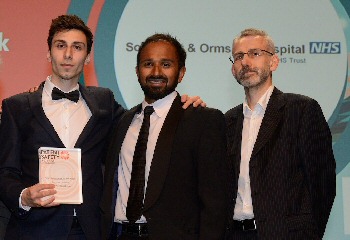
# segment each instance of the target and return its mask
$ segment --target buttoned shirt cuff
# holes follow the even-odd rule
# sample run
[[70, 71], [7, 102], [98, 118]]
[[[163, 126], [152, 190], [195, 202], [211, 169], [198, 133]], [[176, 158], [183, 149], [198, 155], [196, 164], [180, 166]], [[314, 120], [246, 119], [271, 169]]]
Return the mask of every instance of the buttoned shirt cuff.
[[19, 201], [19, 208], [24, 209], [22, 210], [28, 211], [32, 208], [28, 206], [23, 206], [21, 202], [21, 198], [23, 193], [27, 188], [26, 188], [22, 190], [20, 194]]

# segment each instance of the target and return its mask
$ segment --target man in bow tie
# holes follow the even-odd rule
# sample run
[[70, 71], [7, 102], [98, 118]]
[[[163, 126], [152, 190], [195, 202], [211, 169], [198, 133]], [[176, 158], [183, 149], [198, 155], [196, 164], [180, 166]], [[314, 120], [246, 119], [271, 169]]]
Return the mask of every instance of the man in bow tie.
[[[114, 99], [113, 93], [109, 89], [96, 87], [86, 87], [78, 84], [84, 65], [89, 63], [91, 50], [93, 42], [93, 36], [90, 30], [81, 19], [73, 15], [63, 15], [53, 20], [49, 32], [47, 41], [49, 49], [46, 57], [52, 66], [52, 73], [35, 93], [23, 93], [4, 100], [2, 106], [3, 110], [2, 121], [0, 128], [0, 144], [2, 148], [0, 155], [0, 185], [1, 199], [12, 213], [8, 226], [5, 239], [88, 239], [95, 240], [100, 239], [100, 216], [99, 203], [102, 192], [103, 181], [102, 176], [102, 158], [106, 149], [107, 137], [112, 125], [117, 122], [125, 111]], [[54, 184], [39, 184], [38, 177], [39, 162], [38, 151], [39, 147], [72, 148], [81, 148], [81, 156], [83, 204], [58, 204], [54, 202], [56, 190]]]

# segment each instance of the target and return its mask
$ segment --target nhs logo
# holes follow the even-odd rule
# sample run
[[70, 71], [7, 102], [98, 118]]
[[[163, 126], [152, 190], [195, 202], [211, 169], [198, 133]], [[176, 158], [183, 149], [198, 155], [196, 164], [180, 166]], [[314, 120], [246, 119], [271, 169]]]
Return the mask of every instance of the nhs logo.
[[310, 54], [340, 54], [341, 51], [341, 47], [340, 42], [310, 42]]

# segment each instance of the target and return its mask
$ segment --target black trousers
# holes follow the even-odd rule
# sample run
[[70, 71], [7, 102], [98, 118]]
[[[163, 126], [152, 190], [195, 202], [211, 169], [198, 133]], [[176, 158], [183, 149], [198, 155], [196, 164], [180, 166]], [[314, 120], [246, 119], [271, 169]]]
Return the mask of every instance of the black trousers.
[[66, 240], [86, 240], [85, 234], [84, 233], [80, 225], [77, 217], [74, 217], [70, 233], [69, 232], [68, 239]]
[[126, 234], [122, 232], [122, 227], [120, 224], [114, 223], [112, 227], [111, 233], [108, 239], [109, 240], [137, 240], [141, 239], [143, 240], [147, 240], [149, 239], [148, 236], [135, 236]]
[[258, 235], [256, 230], [250, 231], [236, 230], [232, 230], [227, 234], [226, 239], [227, 240], [258, 240]]

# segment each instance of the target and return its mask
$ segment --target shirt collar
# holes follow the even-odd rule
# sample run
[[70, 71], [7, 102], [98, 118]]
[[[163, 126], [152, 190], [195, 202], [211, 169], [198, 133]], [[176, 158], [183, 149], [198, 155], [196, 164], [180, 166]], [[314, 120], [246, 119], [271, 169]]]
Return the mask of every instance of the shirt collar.
[[50, 94], [51, 94], [54, 87], [56, 87], [57, 88], [63, 92], [67, 93], [75, 90], [79, 90], [79, 84], [77, 84], [74, 88], [73, 87], [70, 91], [66, 92], [61, 89], [57, 86], [51, 81], [51, 75], [47, 77], [45, 82], [44, 89], [46, 91]]
[[273, 91], [274, 87], [274, 85], [271, 85], [267, 90], [261, 97], [258, 101], [254, 108], [254, 111], [251, 110], [248, 105], [246, 98], [245, 99], [243, 103], [243, 112], [244, 116], [247, 116], [249, 112], [251, 112], [249, 113], [255, 112], [258, 114], [264, 114], [266, 110], [268, 103]]
[[155, 103], [149, 104], [144, 100], [142, 103], [142, 114], [145, 107], [150, 105], [153, 106], [154, 110], [154, 111], [159, 118], [166, 116], [173, 102], [177, 95], [177, 93], [178, 92], [174, 91], [173, 92], [169, 94], [165, 97], [154, 102]]
[[[51, 75], [47, 77], [45, 82], [44, 85], [43, 90], [47, 95], [51, 97], [52, 91], [54, 87], [55, 87], [62, 91], [62, 92], [66, 92], [64, 91], [54, 84], [51, 80]], [[73, 88], [69, 91], [69, 92], [77, 90], [79, 90], [79, 84], [78, 84]], [[80, 96], [81, 96], [80, 90], [79, 92]]]

